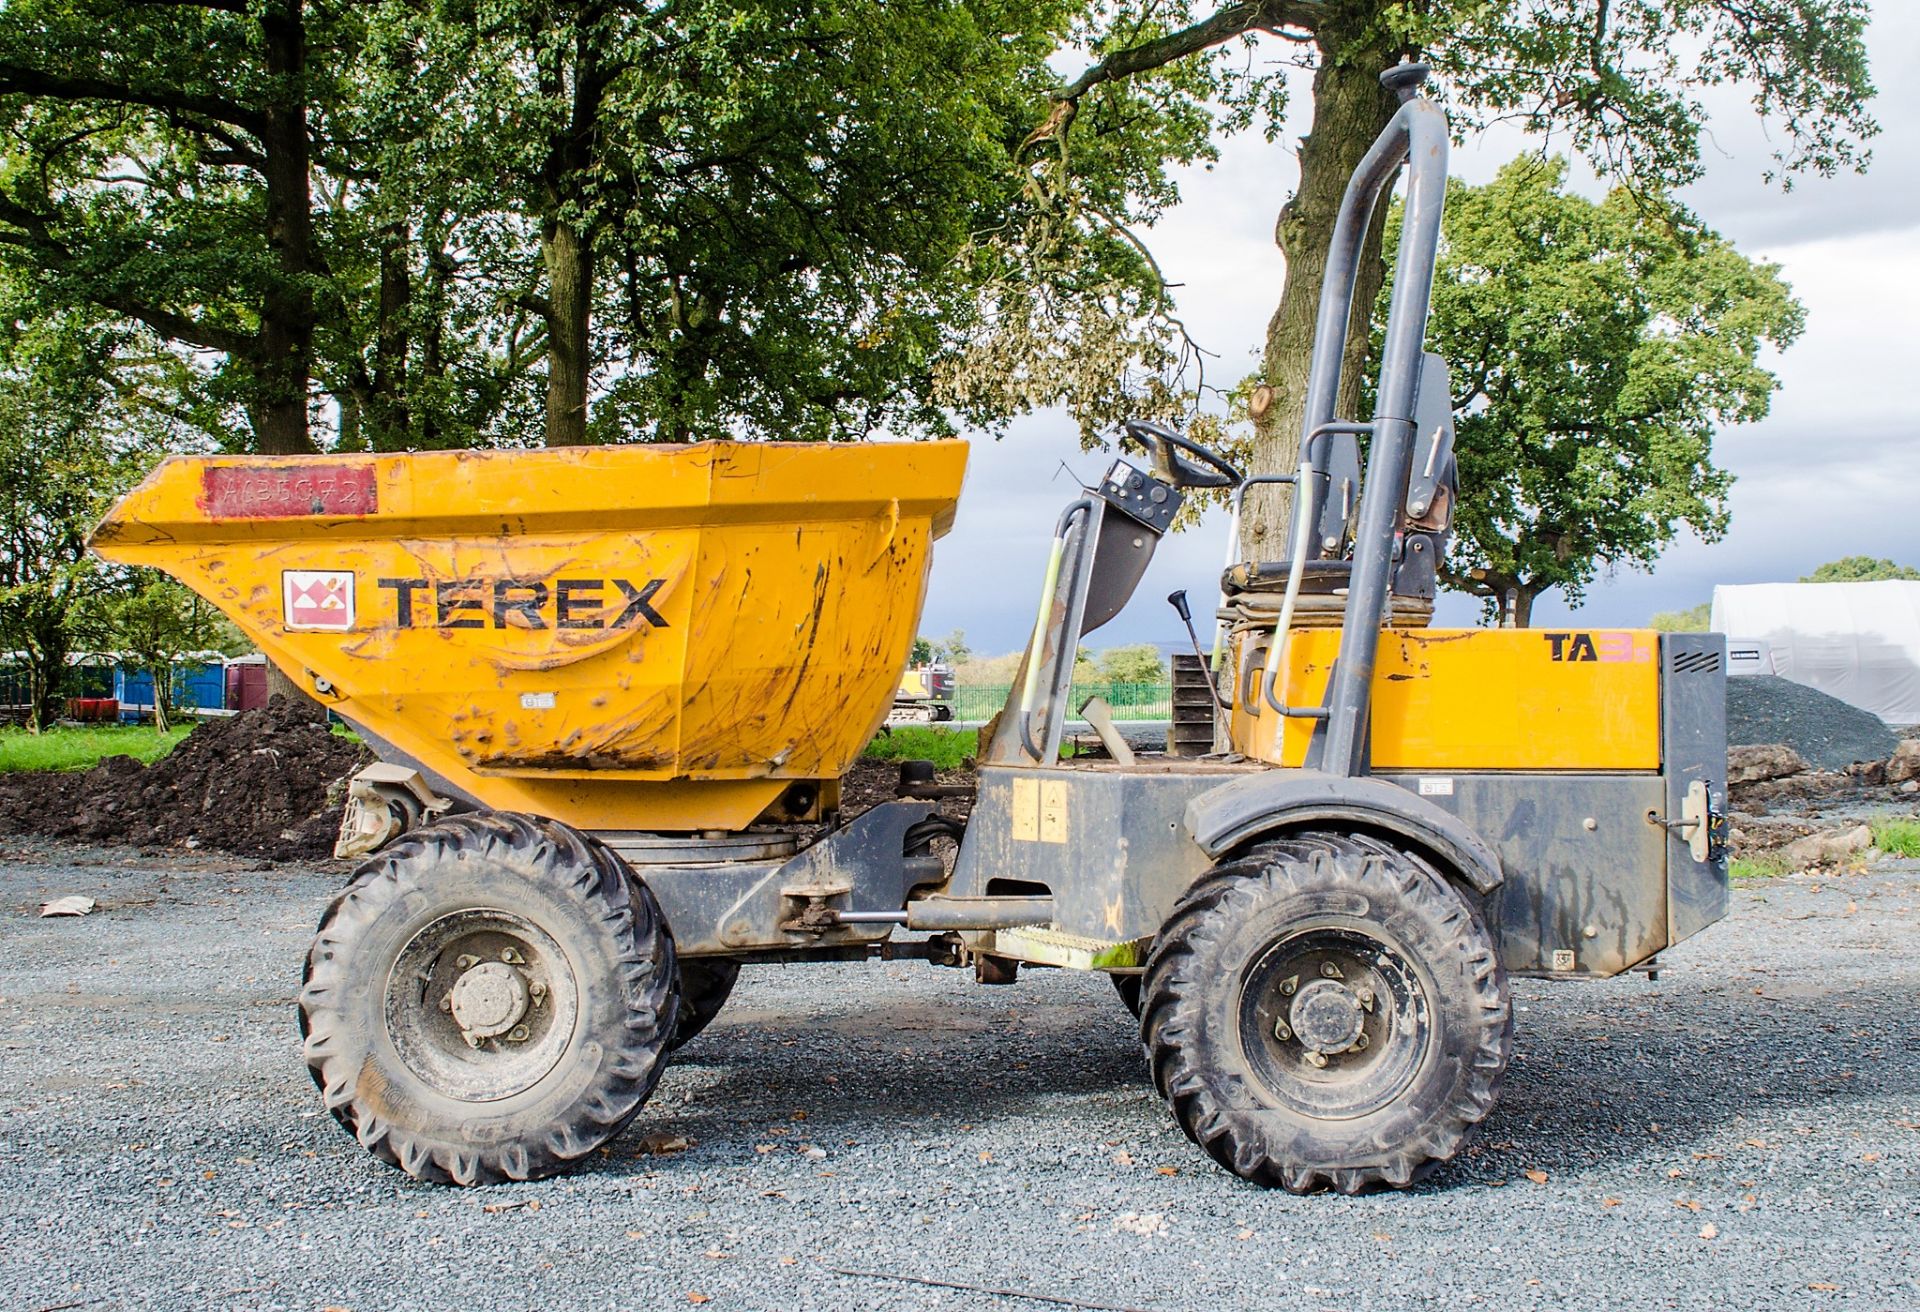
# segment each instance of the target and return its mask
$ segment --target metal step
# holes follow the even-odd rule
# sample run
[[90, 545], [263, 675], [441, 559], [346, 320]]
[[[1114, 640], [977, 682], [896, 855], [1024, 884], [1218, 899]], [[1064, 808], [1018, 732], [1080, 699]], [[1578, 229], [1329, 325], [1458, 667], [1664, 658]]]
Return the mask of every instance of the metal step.
[[1176, 653], [1172, 657], [1171, 723], [1168, 731], [1167, 746], [1170, 754], [1178, 756], [1202, 756], [1213, 749], [1215, 704], [1205, 665], [1197, 655]]

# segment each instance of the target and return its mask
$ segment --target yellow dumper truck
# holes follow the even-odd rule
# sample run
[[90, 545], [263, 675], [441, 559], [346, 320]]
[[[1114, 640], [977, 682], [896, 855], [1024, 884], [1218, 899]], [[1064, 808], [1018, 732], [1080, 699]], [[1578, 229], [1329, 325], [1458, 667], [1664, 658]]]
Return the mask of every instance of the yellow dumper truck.
[[[1120, 458], [1060, 514], [1019, 681], [981, 737], [977, 791], [965, 824], [939, 813], [929, 771], [904, 770], [900, 797], [845, 819], [837, 782], [887, 715], [918, 624], [934, 542], [954, 520], [966, 445], [728, 443], [534, 451], [173, 459], [118, 505], [94, 539], [107, 558], [169, 570], [230, 615], [299, 686], [353, 725], [381, 758], [355, 781], [341, 848], [366, 857], [324, 915], [298, 1003], [307, 1061], [326, 1107], [369, 1151], [418, 1178], [475, 1185], [560, 1171], [615, 1136], [643, 1107], [673, 1049], [716, 1015], [743, 964], [918, 957], [1005, 982], [1022, 964], [1106, 972], [1137, 1014], [1151, 1076], [1187, 1135], [1230, 1172], [1294, 1191], [1406, 1184], [1451, 1155], [1494, 1104], [1511, 1049], [1511, 976], [1596, 977], [1632, 969], [1725, 911], [1723, 658], [1718, 637], [1644, 632], [1439, 630], [1427, 626], [1456, 489], [1445, 366], [1422, 347], [1446, 172], [1446, 124], [1406, 65], [1385, 75], [1403, 104], [1353, 178], [1331, 244], [1297, 472], [1248, 481], [1218, 454], [1156, 424], [1126, 426], [1147, 461]], [[1195, 758], [1138, 753], [1109, 731], [1107, 756], [1061, 758], [1076, 647], [1124, 606], [1190, 490], [1243, 497], [1274, 481], [1293, 485], [1293, 537], [1286, 560], [1236, 562], [1222, 579], [1212, 689], [1222, 750]], [[1402, 166], [1409, 170], [1405, 222], [1371, 421], [1333, 415], [1359, 254], [1374, 205]]]

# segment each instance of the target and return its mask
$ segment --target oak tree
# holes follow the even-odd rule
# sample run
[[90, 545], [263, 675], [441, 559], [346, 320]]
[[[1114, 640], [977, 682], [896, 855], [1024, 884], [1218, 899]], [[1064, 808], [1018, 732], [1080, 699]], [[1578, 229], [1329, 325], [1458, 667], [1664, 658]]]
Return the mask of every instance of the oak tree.
[[0, 9], [0, 132], [7, 154], [0, 176], [0, 245], [36, 272], [47, 310], [117, 315], [188, 351], [213, 353], [221, 361], [215, 391], [244, 407], [259, 450], [286, 453], [312, 450], [308, 411], [314, 335], [325, 272], [314, 232], [311, 119], [317, 78], [309, 55], [337, 35], [333, 15], [299, 0], [168, 0], [164, 2], [19, 0]]
[[[1790, 345], [1804, 326], [1804, 313], [1773, 265], [1750, 261], [1676, 203], [1617, 187], [1597, 203], [1567, 189], [1565, 160], [1528, 157], [1511, 162], [1485, 187], [1450, 184], [1429, 331], [1430, 346], [1448, 360], [1454, 393], [1460, 495], [1443, 577], [1451, 585], [1482, 596], [1505, 623], [1526, 627], [1536, 597], [1556, 589], [1575, 605], [1599, 570], [1650, 566], [1684, 525], [1709, 542], [1725, 531], [1731, 476], [1714, 464], [1712, 446], [1717, 429], [1763, 419], [1778, 383], [1760, 361], [1762, 350]], [[1384, 293], [1373, 317], [1377, 331], [1387, 313]], [[1397, 240], [1397, 206], [1387, 248]]]

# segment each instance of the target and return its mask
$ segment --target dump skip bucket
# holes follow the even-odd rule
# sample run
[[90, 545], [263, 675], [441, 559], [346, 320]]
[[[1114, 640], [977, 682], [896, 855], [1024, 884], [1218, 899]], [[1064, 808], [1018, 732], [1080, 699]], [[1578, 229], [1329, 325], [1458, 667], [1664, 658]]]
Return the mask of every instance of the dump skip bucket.
[[793, 781], [837, 779], [883, 721], [919, 622], [934, 539], [950, 527], [964, 473], [965, 442], [840, 445], [720, 442], [691, 445], [309, 457], [173, 457], [115, 507], [92, 539], [105, 559], [165, 569], [227, 613], [281, 670], [359, 729], [386, 759], [418, 765], [437, 788], [489, 807], [535, 812], [590, 829], [677, 831], [744, 828]]

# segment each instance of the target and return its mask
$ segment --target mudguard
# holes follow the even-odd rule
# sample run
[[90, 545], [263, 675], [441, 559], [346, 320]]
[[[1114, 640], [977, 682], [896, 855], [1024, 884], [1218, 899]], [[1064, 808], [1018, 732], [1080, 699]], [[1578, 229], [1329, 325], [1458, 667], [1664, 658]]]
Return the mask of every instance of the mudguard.
[[1499, 887], [1505, 878], [1496, 852], [1461, 820], [1394, 783], [1371, 777], [1345, 778], [1307, 770], [1278, 770], [1242, 776], [1191, 798], [1185, 808], [1185, 826], [1197, 845], [1216, 860], [1249, 842], [1274, 833], [1327, 822], [1382, 830], [1410, 841], [1446, 864], [1483, 896]]

